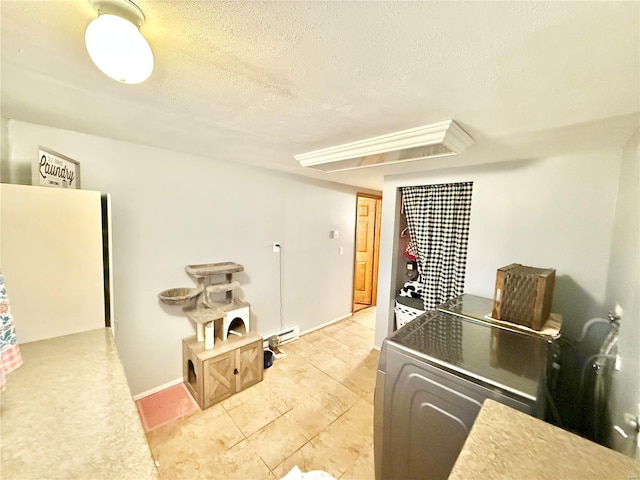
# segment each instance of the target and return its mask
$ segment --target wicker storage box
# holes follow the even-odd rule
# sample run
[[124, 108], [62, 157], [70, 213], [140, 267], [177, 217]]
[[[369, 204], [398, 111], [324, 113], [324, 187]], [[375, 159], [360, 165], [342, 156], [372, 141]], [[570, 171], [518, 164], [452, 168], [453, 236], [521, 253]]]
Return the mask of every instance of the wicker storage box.
[[498, 319], [527, 326], [535, 330], [540, 330], [550, 314], [555, 278], [555, 269], [544, 269], [525, 266], [518, 264], [511, 264], [497, 270], [492, 317]]

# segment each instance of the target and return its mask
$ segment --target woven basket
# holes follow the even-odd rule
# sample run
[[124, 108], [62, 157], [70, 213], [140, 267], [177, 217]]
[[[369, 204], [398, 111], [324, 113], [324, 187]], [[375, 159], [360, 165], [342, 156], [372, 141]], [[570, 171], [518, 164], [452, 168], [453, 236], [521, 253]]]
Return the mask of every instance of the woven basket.
[[555, 270], [529, 267], [518, 264], [513, 264], [500, 268], [497, 272], [492, 317], [498, 319], [526, 326], [539, 331], [550, 314], [555, 278]]
[[396, 301], [394, 310], [395, 314], [396, 324], [396, 328], [398, 329], [425, 312], [424, 310], [415, 309], [399, 303]]

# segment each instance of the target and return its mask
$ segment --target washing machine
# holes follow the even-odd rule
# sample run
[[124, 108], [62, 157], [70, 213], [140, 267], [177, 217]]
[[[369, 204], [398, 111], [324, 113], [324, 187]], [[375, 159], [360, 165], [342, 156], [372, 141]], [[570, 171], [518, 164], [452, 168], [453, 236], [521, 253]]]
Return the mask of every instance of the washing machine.
[[541, 419], [544, 415], [547, 373], [552, 361], [552, 340], [536, 334], [528, 334], [486, 321], [485, 316], [491, 312], [492, 300], [466, 294], [416, 318], [384, 340], [381, 349], [375, 393], [374, 414], [374, 439], [376, 479], [447, 479], [485, 398], [490, 398]]

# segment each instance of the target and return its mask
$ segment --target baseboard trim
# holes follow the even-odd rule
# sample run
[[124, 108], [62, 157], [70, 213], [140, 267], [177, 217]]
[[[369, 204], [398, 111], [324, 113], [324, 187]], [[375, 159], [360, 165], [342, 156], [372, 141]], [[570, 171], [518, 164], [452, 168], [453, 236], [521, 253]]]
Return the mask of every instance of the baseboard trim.
[[141, 393], [133, 396], [134, 401], [137, 401], [141, 399], [171, 387], [179, 384], [183, 382], [183, 377], [181, 377], [171, 381]]
[[304, 331], [301, 331], [300, 336], [307, 334], [320, 329], [326, 327], [339, 321], [343, 320], [352, 316], [354, 314], [350, 313], [349, 313], [344, 315], [317, 326], [311, 328]]

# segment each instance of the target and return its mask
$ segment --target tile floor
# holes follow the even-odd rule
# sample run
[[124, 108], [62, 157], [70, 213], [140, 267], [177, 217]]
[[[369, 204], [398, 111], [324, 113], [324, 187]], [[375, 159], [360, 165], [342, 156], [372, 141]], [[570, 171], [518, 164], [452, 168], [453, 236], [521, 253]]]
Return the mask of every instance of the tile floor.
[[374, 479], [373, 448], [373, 395], [379, 352], [373, 348], [375, 316], [375, 306], [357, 312], [351, 317], [306, 335], [283, 346], [286, 355], [264, 372], [264, 381], [206, 410], [179, 419], [146, 434], [162, 479], [280, 479], [296, 465], [303, 471], [324, 470], [338, 479]]

